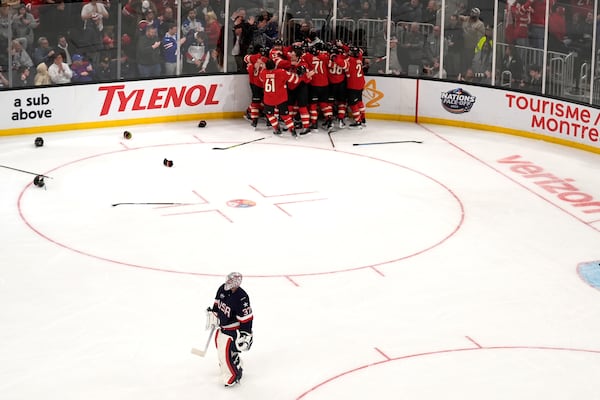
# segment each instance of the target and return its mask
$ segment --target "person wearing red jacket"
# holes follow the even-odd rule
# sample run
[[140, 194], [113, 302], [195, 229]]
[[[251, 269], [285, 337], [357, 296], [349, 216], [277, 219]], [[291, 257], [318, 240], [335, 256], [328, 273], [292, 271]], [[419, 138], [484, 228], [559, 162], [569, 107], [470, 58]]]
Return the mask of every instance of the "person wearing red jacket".
[[310, 84], [309, 111], [311, 123], [311, 129], [318, 129], [317, 123], [319, 109], [325, 119], [325, 125], [328, 131], [332, 129], [332, 123], [333, 109], [331, 103], [329, 103], [329, 82], [327, 70], [329, 65], [329, 54], [324, 50], [322, 41], [309, 48], [312, 54], [312, 67], [313, 75]]
[[346, 115], [346, 90], [346, 73], [342, 66], [338, 65], [335, 60], [345, 60], [347, 59], [344, 49], [338, 46], [334, 46], [330, 51], [330, 58], [328, 72], [328, 76], [330, 84], [330, 103], [334, 104], [337, 111], [338, 128], [343, 129], [345, 126], [344, 119]]
[[336, 64], [342, 66], [346, 72], [347, 82], [347, 94], [348, 104], [351, 111], [354, 122], [348, 126], [353, 129], [361, 129], [366, 126], [365, 111], [365, 107], [362, 98], [362, 93], [365, 85], [365, 81], [363, 65], [363, 54], [361, 49], [353, 45], [349, 50], [349, 57], [345, 60], [336, 60]]
[[297, 74], [276, 67], [274, 61], [270, 59], [265, 62], [265, 68], [259, 74], [259, 78], [264, 84], [264, 111], [267, 118], [273, 128], [275, 135], [281, 135], [282, 133], [276, 114], [276, 109], [293, 137], [296, 135], [293, 121], [289, 114], [288, 105], [288, 83], [297, 84], [299, 79]]
[[259, 77], [260, 72], [264, 69], [267, 58], [264, 54], [264, 50], [260, 48], [258, 52], [252, 52], [255, 54], [249, 54], [244, 57], [244, 61], [247, 65], [247, 69], [252, 97], [251, 102], [247, 110], [247, 114], [250, 118], [252, 127], [256, 128], [259, 116], [263, 106], [264, 86], [264, 82], [261, 81]]
[[298, 134], [301, 136], [311, 133], [310, 124], [310, 119], [308, 109], [309, 89], [308, 85], [312, 78], [313, 71], [308, 71], [309, 67], [307, 63], [302, 58], [303, 52], [301, 48], [296, 48], [289, 53], [290, 62], [299, 78], [298, 83], [288, 83], [288, 93], [289, 99], [288, 104], [290, 115], [295, 116], [298, 112], [303, 130]]

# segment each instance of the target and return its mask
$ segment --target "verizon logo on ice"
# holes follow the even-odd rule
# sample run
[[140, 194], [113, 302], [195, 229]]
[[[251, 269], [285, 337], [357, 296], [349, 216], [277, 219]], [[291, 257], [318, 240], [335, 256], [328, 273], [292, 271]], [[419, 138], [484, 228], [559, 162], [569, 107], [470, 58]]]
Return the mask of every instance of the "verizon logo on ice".
[[600, 213], [600, 201], [596, 200], [593, 195], [582, 191], [577, 187], [574, 179], [568, 178], [560, 178], [552, 173], [545, 171], [543, 167], [537, 165], [530, 161], [525, 160], [519, 155], [513, 155], [496, 161], [501, 164], [508, 165], [510, 170], [515, 173], [526, 179], [527, 182], [540, 188], [564, 205], [568, 205], [587, 214], [591, 214]]
[[160, 87], [152, 89], [143, 89], [125, 90], [125, 85], [116, 85], [102, 86], [97, 89], [105, 93], [105, 97], [101, 111], [100, 116], [107, 115], [112, 108], [114, 102], [117, 106], [117, 112], [132, 111], [137, 111], [166, 108], [172, 107], [177, 108], [183, 105], [193, 107], [201, 104], [210, 105], [216, 105], [220, 102], [214, 98], [219, 84], [212, 84], [208, 87], [201, 85], [174, 87]]

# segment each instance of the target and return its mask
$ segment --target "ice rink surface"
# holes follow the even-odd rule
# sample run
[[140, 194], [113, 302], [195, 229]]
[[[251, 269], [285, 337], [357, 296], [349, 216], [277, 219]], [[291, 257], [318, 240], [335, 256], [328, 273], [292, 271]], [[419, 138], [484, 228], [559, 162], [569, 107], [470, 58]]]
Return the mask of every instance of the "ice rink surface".
[[[270, 130], [253, 131], [244, 120], [209, 121], [206, 129], [189, 122], [0, 138], [0, 165], [47, 175], [45, 189], [32, 185], [33, 175], [0, 167], [0, 400], [43, 400], [334, 399], [524, 399], [597, 400], [600, 388], [600, 290], [583, 277], [579, 267], [600, 268], [600, 168], [599, 155], [529, 139], [451, 127], [370, 120], [367, 130], [334, 132], [333, 145], [324, 131], [296, 140], [288, 135], [273, 137]], [[205, 344], [204, 313], [228, 271], [242, 271], [255, 314], [253, 348], [243, 355], [245, 367], [241, 386], [225, 389], [219, 380], [216, 353], [212, 345], [205, 359], [190, 354], [190, 349]], [[224, 150], [212, 150], [262, 138], [266, 139]], [[45, 138], [44, 147], [33, 147], [36, 135]], [[386, 141], [404, 141], [408, 143], [356, 145]], [[132, 140], [123, 139], [123, 130], [132, 132]], [[162, 165], [165, 158], [174, 162], [172, 169]], [[182, 204], [120, 204], [116, 203], [178, 203]]]

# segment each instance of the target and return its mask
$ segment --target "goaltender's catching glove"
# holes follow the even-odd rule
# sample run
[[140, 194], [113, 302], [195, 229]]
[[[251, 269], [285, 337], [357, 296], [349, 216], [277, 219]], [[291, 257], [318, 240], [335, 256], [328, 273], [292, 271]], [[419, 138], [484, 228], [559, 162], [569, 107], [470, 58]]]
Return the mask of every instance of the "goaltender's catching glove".
[[251, 347], [253, 342], [253, 334], [248, 332], [242, 331], [237, 331], [237, 337], [235, 341], [235, 344], [239, 352], [240, 351], [246, 351], [250, 350]]
[[206, 324], [205, 329], [208, 330], [219, 325], [219, 320], [216, 313], [209, 307], [206, 311]]

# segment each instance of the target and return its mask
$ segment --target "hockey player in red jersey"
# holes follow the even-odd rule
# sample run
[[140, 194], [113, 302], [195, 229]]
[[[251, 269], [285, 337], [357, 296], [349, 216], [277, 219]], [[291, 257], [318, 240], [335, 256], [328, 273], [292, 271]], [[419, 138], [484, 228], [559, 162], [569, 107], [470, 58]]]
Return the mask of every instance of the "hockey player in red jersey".
[[299, 114], [302, 127], [302, 131], [298, 132], [300, 136], [310, 133], [310, 121], [308, 109], [309, 89], [308, 84], [313, 76], [313, 71], [308, 71], [309, 66], [302, 58], [303, 52], [300, 47], [296, 47], [295, 49], [288, 53], [291, 64], [295, 67], [295, 71], [299, 78], [298, 84], [292, 83], [288, 83], [288, 103], [290, 114], [293, 118], [297, 113]]
[[317, 122], [319, 108], [322, 113], [326, 121], [325, 125], [328, 130], [332, 128], [332, 106], [329, 102], [329, 83], [327, 70], [329, 63], [329, 54], [324, 50], [323, 43], [320, 42], [309, 48], [312, 54], [312, 70], [314, 74], [312, 77], [310, 84], [309, 110], [311, 123], [311, 129], [318, 129]]
[[264, 111], [268, 120], [273, 128], [274, 134], [278, 135], [282, 134], [276, 114], [276, 110], [293, 136], [297, 136], [294, 126], [293, 121], [289, 114], [288, 105], [288, 83], [296, 84], [300, 81], [297, 74], [276, 67], [274, 61], [269, 59], [265, 64], [265, 68], [260, 72], [259, 77], [264, 84]]
[[362, 94], [365, 84], [362, 50], [355, 46], [349, 48], [349, 57], [345, 60], [336, 60], [336, 64], [342, 66], [346, 72], [347, 82], [347, 91], [348, 105], [351, 111], [354, 122], [349, 125], [350, 128], [357, 129], [361, 129], [366, 126], [365, 113], [365, 107], [362, 98]]
[[251, 126], [256, 128], [262, 107], [264, 92], [264, 83], [260, 80], [259, 75], [260, 72], [264, 67], [267, 57], [263, 56], [265, 52], [262, 48], [253, 54], [249, 54], [244, 57], [244, 61], [246, 62], [252, 96], [251, 102], [248, 110], [251, 122]]
[[253, 342], [253, 314], [248, 294], [241, 288], [242, 276], [239, 272], [232, 272], [226, 277], [226, 282], [218, 288], [213, 305], [207, 309], [207, 329], [213, 326], [217, 328], [215, 339], [223, 383], [227, 387], [236, 385], [242, 377], [243, 371], [240, 352], [250, 350]]
[[[335, 104], [337, 111], [337, 124], [340, 129], [345, 128], [344, 119], [346, 115], [347, 98], [346, 79], [346, 72], [343, 67], [345, 61], [347, 57], [343, 48], [339, 46], [333, 46], [330, 51], [330, 58], [328, 70], [328, 76], [330, 84], [330, 95], [329, 100], [331, 104]], [[340, 63], [336, 63], [337, 59]]]

